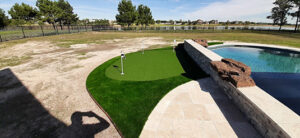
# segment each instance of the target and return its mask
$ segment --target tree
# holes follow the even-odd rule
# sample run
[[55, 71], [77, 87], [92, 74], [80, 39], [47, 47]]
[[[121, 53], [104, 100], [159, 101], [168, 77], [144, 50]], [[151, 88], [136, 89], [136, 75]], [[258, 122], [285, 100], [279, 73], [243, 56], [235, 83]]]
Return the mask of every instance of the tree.
[[192, 25], [192, 21], [190, 20], [188, 20], [187, 23], [188, 25]]
[[169, 24], [174, 24], [175, 22], [173, 20], [169, 20]]
[[118, 23], [118, 24], [123, 25], [127, 25], [128, 27], [135, 22], [137, 15], [136, 11], [136, 7], [132, 4], [131, 0], [122, 0], [118, 5], [118, 10], [119, 14], [116, 15], [116, 19]]
[[299, 25], [298, 23], [300, 22], [300, 18], [299, 20], [300, 16], [300, 0], [291, 0], [291, 1], [295, 8], [297, 8], [297, 11], [296, 11], [292, 13], [289, 14], [294, 18], [296, 18], [296, 23], [294, 32], [295, 31], [296, 32]]
[[276, 0], [273, 4], [275, 5], [274, 9], [273, 7], [271, 12], [272, 14], [266, 18], [271, 19], [273, 19], [273, 23], [274, 25], [276, 24], [280, 26], [279, 31], [281, 30], [282, 26], [286, 24], [287, 22], [287, 16], [288, 12], [292, 7], [291, 1], [289, 0]]
[[94, 23], [96, 25], [105, 26], [109, 26], [110, 25], [109, 20], [103, 19], [98, 19], [100, 20], [96, 19]]
[[14, 21], [15, 24], [20, 25], [27, 23], [33, 23], [36, 18], [37, 18], [38, 14], [38, 13], [37, 9], [34, 8], [27, 4], [23, 3], [21, 4], [15, 3], [8, 12], [11, 16]]
[[86, 25], [90, 24], [90, 23], [89, 19], [81, 19], [83, 20], [78, 20], [77, 23], [79, 25]]
[[192, 25], [197, 25], [198, 23], [198, 21], [192, 21]]
[[156, 24], [161, 24], [161, 20], [156, 20]]
[[231, 24], [231, 23], [228, 19], [225, 24], [227, 26]]
[[59, 13], [63, 11], [57, 6], [57, 2], [55, 2], [48, 0], [37, 0], [36, 5], [39, 9], [41, 16], [41, 20], [44, 22], [49, 22], [47, 23], [52, 24], [54, 29], [56, 29], [55, 23], [58, 18]]
[[60, 12], [57, 13], [57, 17], [56, 22], [58, 22], [61, 28], [61, 30], [63, 29], [62, 25], [64, 24], [66, 25], [70, 25], [72, 23], [76, 22], [78, 19], [77, 14], [74, 14], [73, 9], [73, 7], [69, 4], [70, 3], [64, 0], [60, 0], [56, 2], [58, 9]]
[[5, 11], [4, 10], [0, 8], [0, 26], [1, 28], [7, 26], [9, 22], [9, 20], [7, 16], [5, 15]]
[[245, 21], [245, 25], [250, 25], [252, 23], [249, 21]]
[[151, 11], [149, 7], [143, 5], [139, 5], [137, 11], [138, 15], [137, 20], [138, 24], [141, 24], [142, 26], [144, 25], [149, 26], [147, 25], [152, 24], [154, 23], [154, 19], [153, 19]]

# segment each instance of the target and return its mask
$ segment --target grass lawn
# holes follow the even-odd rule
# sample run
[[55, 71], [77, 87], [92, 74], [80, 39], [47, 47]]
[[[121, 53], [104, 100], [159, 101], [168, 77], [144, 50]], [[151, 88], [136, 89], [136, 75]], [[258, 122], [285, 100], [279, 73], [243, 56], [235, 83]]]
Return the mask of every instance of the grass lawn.
[[214, 31], [208, 30], [210, 31], [178, 31], [174, 32], [170, 31], [148, 31], [136, 32], [132, 31], [124, 32], [84, 32], [72, 34], [56, 35], [52, 36], [40, 37], [29, 38], [18, 40], [14, 40], [6, 42], [0, 43], [0, 49], [14, 45], [19, 43], [23, 43], [30, 40], [35, 41], [49, 41], [59, 46], [65, 47], [69, 47], [71, 44], [92, 43], [102, 44], [104, 40], [119, 39], [131, 38], [144, 37], [163, 37], [166, 41], [173, 42], [174, 39], [176, 39], [179, 41], [183, 41], [185, 39], [192, 39], [201, 38], [209, 40], [231, 41], [235, 41], [255, 43], [270, 44], [287, 46], [300, 48], [300, 33], [275, 32], [265, 32], [261, 31], [261, 32], [257, 31], [253, 32], [247, 31]]
[[120, 57], [113, 58], [98, 67], [88, 76], [86, 84], [88, 90], [96, 100], [110, 116], [125, 137], [138, 137], [149, 115], [161, 98], [174, 88], [179, 85], [194, 79], [202, 78], [207, 76], [204, 72], [199, 69], [188, 55], [187, 55], [182, 46], [179, 46], [174, 53], [171, 47], [155, 50], [146, 50], [144, 56], [140, 52], [128, 54], [126, 55], [125, 68], [125, 75], [121, 77], [120, 72], [116, 67], [120, 65]]

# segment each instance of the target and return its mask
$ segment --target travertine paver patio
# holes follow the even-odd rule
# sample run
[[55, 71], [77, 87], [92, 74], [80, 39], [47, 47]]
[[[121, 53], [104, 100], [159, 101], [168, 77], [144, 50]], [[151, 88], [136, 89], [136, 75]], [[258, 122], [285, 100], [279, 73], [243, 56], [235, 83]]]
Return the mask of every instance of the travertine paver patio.
[[155, 108], [150, 115], [141, 133], [141, 137], [212, 137], [261, 137], [258, 133], [238, 109], [214, 83], [210, 77], [196, 81], [192, 81], [175, 88], [164, 97]]

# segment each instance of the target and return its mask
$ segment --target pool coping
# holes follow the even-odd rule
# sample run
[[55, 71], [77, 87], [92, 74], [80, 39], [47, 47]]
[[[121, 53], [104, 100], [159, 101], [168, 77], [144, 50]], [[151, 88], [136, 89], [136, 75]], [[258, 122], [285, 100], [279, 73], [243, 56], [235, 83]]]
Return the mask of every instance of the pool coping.
[[[185, 40], [184, 45], [185, 49], [188, 53], [201, 68], [212, 77], [215, 82], [223, 89], [228, 97], [234, 102], [250, 121], [261, 134], [262, 136], [269, 137], [300, 137], [300, 118], [297, 114], [273, 97], [263, 90], [257, 86], [251, 87], [236, 88], [230, 83], [221, 79], [218, 75], [217, 72], [212, 69], [210, 65], [210, 61], [221, 61], [222, 57], [219, 55], [195, 42], [192, 40]], [[268, 45], [260, 44], [232, 42], [227, 42], [220, 45], [212, 46], [214, 47], [235, 45], [251, 47], [274, 48], [293, 51], [300, 52], [300, 49], [296, 48], [286, 47], [282, 46]]]
[[300, 52], [300, 48], [290, 47], [278, 45], [263, 44], [255, 43], [251, 43], [237, 42], [233, 42], [227, 41], [229, 42], [224, 42], [223, 44], [213, 45], [214, 46], [209, 46], [209, 48], [215, 48], [225, 46], [235, 46], [233, 45], [239, 46], [254, 47], [265, 48], [278, 49], [291, 51]]

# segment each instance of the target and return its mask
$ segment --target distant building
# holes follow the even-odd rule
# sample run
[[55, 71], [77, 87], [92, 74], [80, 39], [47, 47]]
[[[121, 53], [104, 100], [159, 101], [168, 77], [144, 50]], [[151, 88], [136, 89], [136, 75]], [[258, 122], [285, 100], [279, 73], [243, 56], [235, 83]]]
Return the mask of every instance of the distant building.
[[209, 21], [204, 21], [203, 24], [209, 24]]
[[243, 24], [243, 22], [241, 21], [233, 21], [232, 24]]
[[208, 24], [219, 24], [218, 20], [212, 20], [208, 22], [210, 23]]

